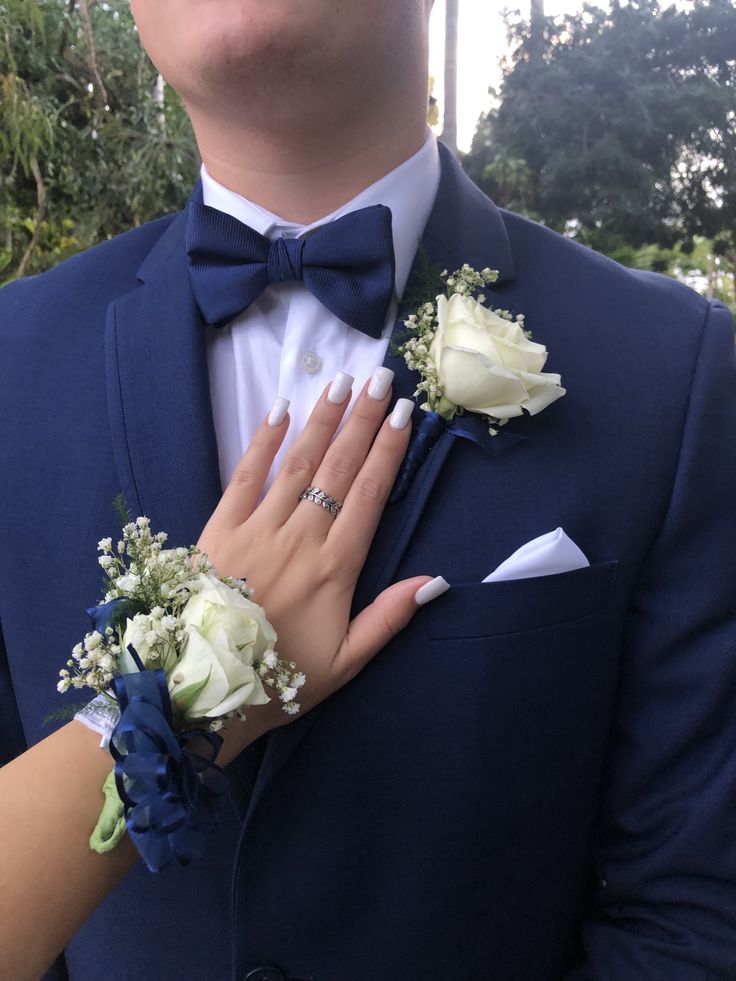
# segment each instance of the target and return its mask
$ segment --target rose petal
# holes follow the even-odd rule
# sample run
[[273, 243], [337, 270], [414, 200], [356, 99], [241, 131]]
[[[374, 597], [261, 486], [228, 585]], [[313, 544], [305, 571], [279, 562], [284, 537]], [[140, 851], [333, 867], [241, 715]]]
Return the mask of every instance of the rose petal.
[[443, 350], [441, 380], [446, 397], [455, 403], [471, 411], [485, 411], [489, 405], [521, 403], [527, 396], [526, 389], [515, 374], [490, 361], [474, 351], [448, 347]]
[[[189, 626], [187, 630], [187, 637], [183, 654], [169, 675], [169, 691], [173, 698], [179, 688], [200, 682], [209, 676], [207, 684], [192, 706], [189, 715], [194, 718], [203, 715], [227, 696], [230, 687], [225, 671], [214, 654], [212, 646], [199, 632], [196, 628]], [[173, 682], [173, 677], [181, 677], [181, 681]]]
[[558, 379], [558, 381], [546, 381], [547, 375], [537, 376], [542, 379], [545, 379], [543, 383], [536, 384], [529, 389], [528, 396], [523, 404], [523, 408], [531, 415], [537, 414], [553, 402], [566, 394], [566, 390], [559, 385], [559, 381], [559, 376], [549, 376], [549, 377]]
[[[467, 321], [448, 323], [444, 339], [445, 350], [450, 347], [463, 349], [468, 351], [480, 353], [490, 361], [505, 366], [502, 357], [497, 347], [496, 340], [490, 333]], [[519, 366], [522, 370], [525, 366], [521, 359]]]
[[498, 352], [505, 367], [534, 373], [542, 371], [547, 359], [547, 352], [544, 346], [531, 341], [523, 335], [518, 341], [498, 337], [495, 341]]
[[256, 705], [265, 704], [271, 700], [263, 688], [262, 683], [255, 670], [250, 668], [251, 675], [246, 682], [234, 690], [221, 702], [206, 713], [206, 717], [218, 717], [246, 705]]

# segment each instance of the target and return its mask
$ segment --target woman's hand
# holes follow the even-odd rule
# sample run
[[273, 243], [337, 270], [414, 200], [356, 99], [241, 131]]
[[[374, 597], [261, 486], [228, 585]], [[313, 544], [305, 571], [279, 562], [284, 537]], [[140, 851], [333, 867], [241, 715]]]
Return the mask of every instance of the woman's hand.
[[[278, 634], [277, 652], [281, 658], [294, 661], [308, 679], [298, 696], [303, 710], [309, 709], [351, 679], [412, 617], [418, 607], [416, 593], [431, 577], [418, 577], [392, 585], [350, 623], [349, 614], [354, 588], [409, 441], [412, 401], [400, 399], [390, 417], [383, 422], [390, 396], [391, 371], [380, 367], [363, 389], [341, 432], [332, 440], [349, 402], [352, 377], [342, 374], [324, 392], [262, 502], [258, 503], [263, 485], [289, 425], [288, 418], [265, 420], [255, 435], [200, 538], [198, 548], [209, 556], [218, 574], [246, 578]], [[267, 706], [250, 707], [244, 727], [252, 737], [291, 720], [273, 699]], [[309, 486], [317, 486], [344, 504], [338, 516], [299, 495]]]
[[[262, 503], [258, 504], [261, 489], [289, 424], [285, 418], [262, 424], [200, 539], [199, 547], [209, 555], [219, 573], [248, 577], [279, 635], [278, 653], [295, 661], [308, 678], [298, 697], [308, 709], [353, 677], [388, 640], [408, 623], [417, 607], [416, 592], [430, 577], [420, 577], [391, 586], [350, 623], [349, 612], [353, 590], [408, 442], [411, 402], [400, 400], [390, 420], [381, 424], [389, 399], [390, 374], [379, 368], [334, 443], [332, 438], [348, 403], [350, 377], [339, 379], [319, 402]], [[111, 854], [99, 855], [87, 843], [102, 802], [100, 786], [111, 765], [110, 756], [99, 751], [99, 735], [73, 721], [0, 770], [0, 882], [0, 925], [1, 977], [39, 978], [65, 944], [138, 857], [127, 836]], [[226, 763], [259, 735], [290, 720], [274, 698], [268, 705], [249, 707], [246, 723], [228, 725], [218, 762]], [[305, 487], [315, 484], [345, 504], [337, 517], [311, 502], [298, 500]], [[419, 601], [442, 592], [442, 580], [424, 588]]]

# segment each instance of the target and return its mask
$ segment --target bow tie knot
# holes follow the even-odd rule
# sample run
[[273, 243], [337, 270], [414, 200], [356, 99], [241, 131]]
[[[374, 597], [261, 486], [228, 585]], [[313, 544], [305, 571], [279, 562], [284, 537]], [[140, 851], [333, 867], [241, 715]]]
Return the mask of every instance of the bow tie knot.
[[272, 241], [230, 215], [201, 204], [201, 191], [198, 187], [188, 206], [186, 244], [192, 290], [206, 322], [222, 328], [251, 305], [271, 283], [299, 281], [332, 313], [345, 323], [377, 339], [381, 336], [393, 294], [395, 266], [390, 208], [380, 205], [360, 209], [318, 227], [307, 236], [296, 239], [279, 238]]
[[302, 258], [306, 239], [289, 239], [279, 238], [271, 242], [267, 259], [269, 281], [274, 282], [299, 281], [303, 279], [303, 265]]

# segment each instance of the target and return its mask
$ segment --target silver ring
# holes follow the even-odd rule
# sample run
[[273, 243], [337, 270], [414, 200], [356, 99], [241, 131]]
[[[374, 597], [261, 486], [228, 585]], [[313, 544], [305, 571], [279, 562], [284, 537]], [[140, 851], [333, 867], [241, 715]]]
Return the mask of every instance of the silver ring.
[[315, 486], [311, 486], [304, 489], [299, 497], [299, 501], [306, 500], [319, 505], [330, 512], [335, 518], [338, 515], [344, 503], [330, 496], [323, 490]]

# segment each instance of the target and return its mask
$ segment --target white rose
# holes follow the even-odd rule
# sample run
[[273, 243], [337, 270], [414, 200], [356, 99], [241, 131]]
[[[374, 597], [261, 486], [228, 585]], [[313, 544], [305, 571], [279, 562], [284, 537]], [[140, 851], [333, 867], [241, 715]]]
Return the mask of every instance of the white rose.
[[470, 411], [482, 413], [502, 421], [522, 414], [522, 409], [534, 415], [565, 394], [559, 374], [541, 372], [547, 358], [546, 347], [529, 340], [519, 324], [505, 320], [472, 298], [454, 293], [449, 300], [442, 295], [437, 298], [438, 327], [430, 347], [429, 356], [436, 368], [440, 384], [447, 400]]
[[169, 691], [173, 701], [190, 686], [207, 681], [185, 713], [188, 718], [219, 717], [244, 705], [263, 704], [269, 701], [257, 672], [253, 667], [253, 659], [273, 649], [277, 638], [262, 608], [211, 575], [200, 573], [196, 578], [199, 588], [183, 608], [179, 618], [188, 635], [181, 658], [169, 676]]

